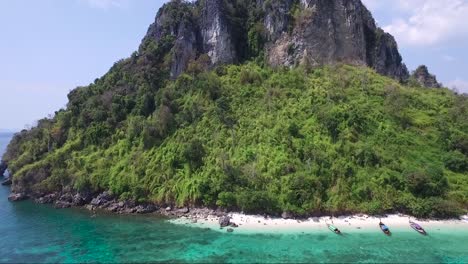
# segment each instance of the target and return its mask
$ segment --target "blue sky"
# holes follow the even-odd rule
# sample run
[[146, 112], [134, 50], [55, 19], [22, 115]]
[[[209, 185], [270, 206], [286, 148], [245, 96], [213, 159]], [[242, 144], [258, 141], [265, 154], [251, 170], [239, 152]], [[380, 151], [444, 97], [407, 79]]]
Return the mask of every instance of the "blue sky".
[[[68, 92], [77, 86], [87, 85], [107, 71], [115, 61], [128, 56], [136, 50], [149, 25], [153, 22], [158, 8], [166, 1], [162, 0], [0, 0], [0, 128], [15, 130], [21, 129], [65, 106]], [[435, 73], [444, 84], [450, 87], [456, 86], [460, 91], [468, 92], [468, 24], [464, 21], [468, 13], [468, 0], [364, 0], [381, 26], [396, 36], [405, 62], [411, 70], [422, 64], [428, 65], [431, 72]]]

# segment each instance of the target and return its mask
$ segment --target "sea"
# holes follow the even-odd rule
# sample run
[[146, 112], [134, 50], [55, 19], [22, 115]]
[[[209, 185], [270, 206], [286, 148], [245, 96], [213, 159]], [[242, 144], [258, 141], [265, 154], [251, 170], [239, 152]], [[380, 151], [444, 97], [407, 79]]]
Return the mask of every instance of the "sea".
[[[55, 209], [51, 206], [35, 204], [29, 201], [12, 203], [7, 200], [9, 188], [0, 185], [0, 263], [87, 263], [91, 262], [112, 263], [142, 263], [146, 262], [165, 263], [468, 263], [468, 229], [449, 228], [428, 229], [429, 236], [421, 236], [409, 228], [393, 229], [393, 236], [387, 237], [378, 230], [372, 231], [357, 230], [338, 236], [329, 231], [319, 230], [306, 230], [302, 233], [283, 233], [267, 234], [259, 230], [241, 234], [177, 224], [172, 223], [166, 218], [154, 216], [125, 216], [102, 213], [93, 214], [83, 209]], [[4, 150], [12, 134], [0, 136], [0, 150]]]

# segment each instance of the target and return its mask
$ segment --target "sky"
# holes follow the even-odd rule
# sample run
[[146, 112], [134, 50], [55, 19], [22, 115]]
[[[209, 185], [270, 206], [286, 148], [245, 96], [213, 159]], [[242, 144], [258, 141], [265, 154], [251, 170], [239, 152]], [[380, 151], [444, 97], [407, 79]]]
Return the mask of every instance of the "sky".
[[[113, 63], [128, 56], [137, 49], [150, 24], [154, 22], [156, 12], [166, 0], [0, 0], [0, 130], [10, 130], [15, 131], [34, 125], [36, 120], [52, 114], [59, 109], [66, 106], [68, 92], [78, 86], [87, 85], [107, 72]], [[468, 0], [362, 0], [372, 12], [379, 25], [396, 37], [404, 60], [410, 70], [414, 70], [419, 64], [424, 64], [447, 86], [468, 93], [468, 24], [464, 18], [468, 15]]]

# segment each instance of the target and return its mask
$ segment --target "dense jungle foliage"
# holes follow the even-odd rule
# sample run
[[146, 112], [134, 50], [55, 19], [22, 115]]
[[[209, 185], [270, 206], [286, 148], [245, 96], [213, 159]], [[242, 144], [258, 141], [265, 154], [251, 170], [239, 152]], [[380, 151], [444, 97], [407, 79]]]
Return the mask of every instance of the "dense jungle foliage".
[[[430, 89], [419, 87], [414, 82], [404, 85], [377, 74], [369, 68], [339, 65], [311, 69], [305, 64], [294, 69], [272, 69], [262, 64], [263, 34], [254, 9], [242, 8], [243, 1], [234, 1], [230, 18], [234, 20], [245, 12], [254, 12], [247, 24], [239, 24], [239, 28], [247, 33], [243, 56], [251, 62], [240, 65], [221, 66], [208, 70], [205, 54], [190, 62], [187, 72], [174, 80], [170, 80], [168, 72], [174, 38], [168, 35], [157, 41], [146, 40], [130, 58], [117, 62], [107, 74], [89, 86], [77, 88], [70, 93], [67, 107], [57, 112], [54, 117], [40, 120], [35, 127], [16, 134], [3, 158], [14, 177], [14, 190], [37, 196], [62, 190], [97, 193], [108, 189], [123, 200], [149, 201], [161, 204], [219, 207], [251, 213], [279, 214], [286, 211], [298, 216], [327, 213], [379, 213], [393, 211], [406, 212], [418, 216], [443, 217], [456, 216], [466, 212], [468, 204], [468, 98], [446, 89]], [[184, 17], [175, 12], [183, 9], [174, 6], [174, 17]]]
[[94, 84], [70, 92], [68, 109], [59, 111], [54, 118], [40, 120], [36, 128], [16, 134], [3, 159], [8, 162], [17, 185], [39, 194], [58, 191], [69, 186], [78, 191], [95, 191], [110, 190], [122, 198], [166, 204], [218, 206], [250, 212], [278, 213], [286, 211], [299, 215], [327, 212], [360, 212], [375, 213], [398, 210], [421, 216], [446, 216], [459, 215], [466, 209], [468, 198], [468, 101], [466, 96], [457, 96], [451, 90], [403, 86], [366, 68], [339, 66], [319, 68], [308, 72], [303, 68], [274, 70], [251, 63], [239, 66], [229, 66], [194, 74], [184, 74], [174, 81], [165, 81], [157, 90], [145, 82], [140, 83], [125, 72], [126, 62], [121, 62]]

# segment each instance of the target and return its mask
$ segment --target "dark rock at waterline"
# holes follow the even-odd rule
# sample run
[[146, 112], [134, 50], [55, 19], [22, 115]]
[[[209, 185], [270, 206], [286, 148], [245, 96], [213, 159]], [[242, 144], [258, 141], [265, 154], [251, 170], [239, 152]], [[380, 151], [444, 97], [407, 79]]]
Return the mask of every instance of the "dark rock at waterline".
[[72, 203], [67, 201], [57, 200], [54, 205], [54, 208], [59, 209], [68, 208], [72, 207]]
[[234, 228], [238, 228], [239, 226], [235, 223], [231, 222], [229, 226]]
[[227, 232], [232, 233], [234, 230], [235, 229], [229, 228], [228, 227]]
[[49, 204], [54, 203], [58, 196], [56, 193], [51, 193], [53, 194], [49, 194], [36, 199], [35, 198], [35, 202], [42, 204]]
[[120, 213], [125, 214], [132, 214], [136, 213], [136, 208], [132, 207], [133, 208], [126, 208], [121, 211], [120, 212]]
[[89, 204], [85, 206], [86, 209], [92, 211], [96, 210], [96, 207], [90, 204]]
[[102, 204], [102, 201], [97, 198], [93, 198], [91, 202], [89, 203], [94, 206], [98, 206]]
[[92, 196], [88, 194], [78, 193], [74, 195], [72, 199], [72, 204], [75, 206], [82, 206], [88, 203], [92, 200]]
[[188, 207], [183, 207], [185, 208], [181, 208], [176, 211], [181, 214], [186, 214], [190, 212], [190, 211]]
[[0, 177], [3, 177], [5, 172], [6, 171], [8, 167], [6, 163], [2, 160], [0, 163]]
[[21, 201], [27, 199], [27, 196], [23, 193], [13, 193], [9, 195], [8, 200], [11, 201]]
[[157, 210], [157, 208], [152, 204], [149, 204], [145, 205], [140, 205], [136, 207], [136, 213], [141, 214], [146, 214], [151, 213]]
[[59, 197], [58, 201], [65, 203], [71, 204], [73, 202], [73, 198], [74, 198], [72, 194], [70, 193], [64, 193]]
[[108, 192], [104, 192], [100, 194], [95, 198], [91, 200], [90, 204], [96, 206], [106, 207], [110, 204], [109, 203], [113, 198], [113, 196]]
[[218, 221], [220, 225], [220, 227], [225, 227], [230, 225], [230, 220], [232, 219], [228, 216], [224, 216], [220, 217]]
[[12, 179], [11, 178], [12, 177], [8, 178], [2, 181], [1, 185], [6, 186], [8, 186], [12, 184]]
[[118, 210], [122, 208], [118, 206], [120, 205], [116, 203], [114, 203], [110, 205], [105, 209], [112, 212], [115, 212], [120, 211]]

